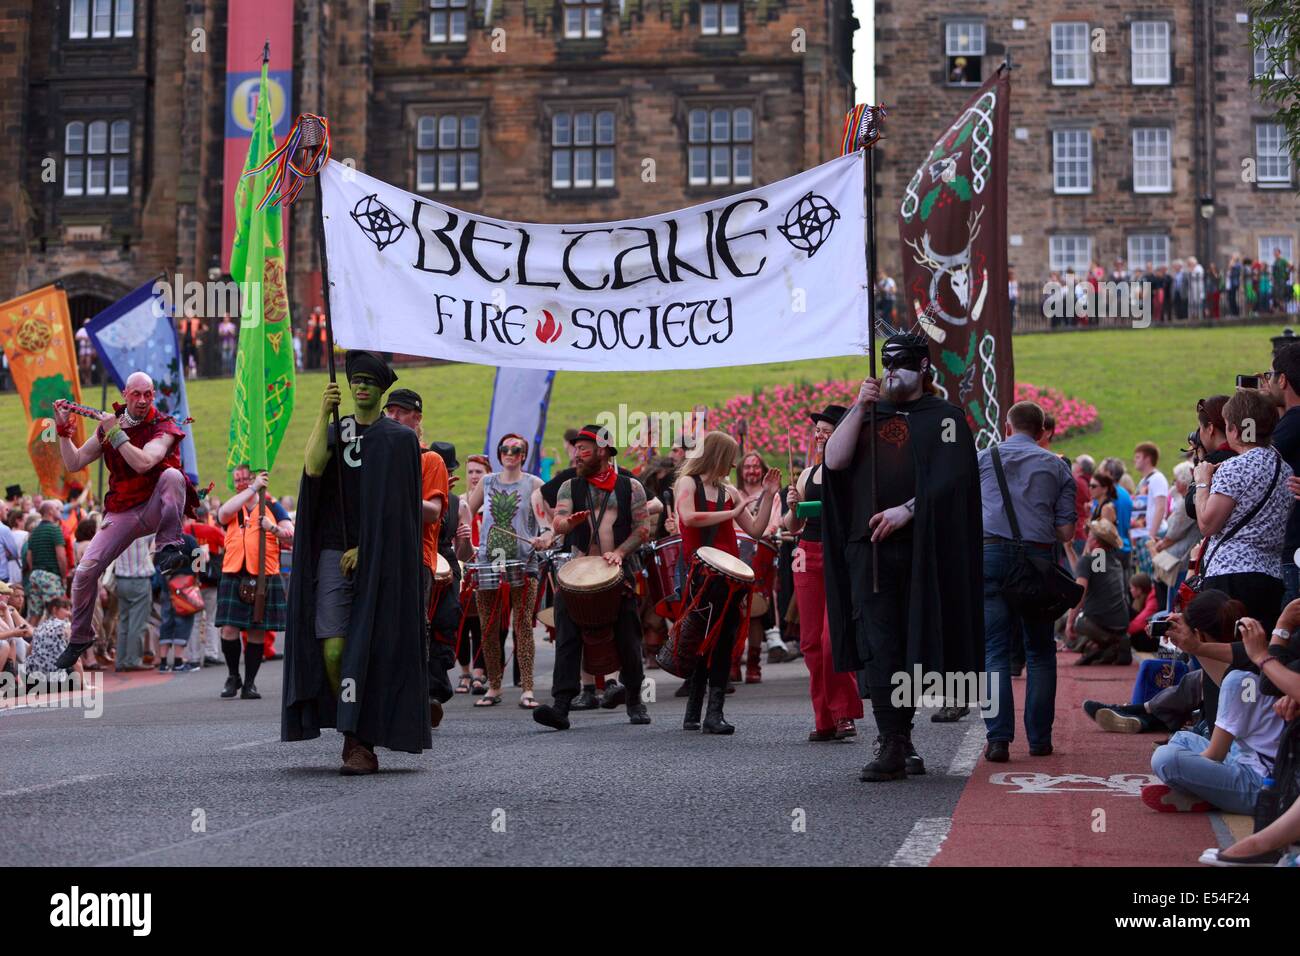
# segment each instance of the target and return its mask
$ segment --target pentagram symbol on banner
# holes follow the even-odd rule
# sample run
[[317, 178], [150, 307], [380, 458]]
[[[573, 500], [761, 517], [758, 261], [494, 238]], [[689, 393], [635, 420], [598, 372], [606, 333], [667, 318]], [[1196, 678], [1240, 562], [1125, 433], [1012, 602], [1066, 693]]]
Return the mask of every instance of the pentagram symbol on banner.
[[778, 227], [779, 231], [795, 249], [806, 251], [810, 259], [830, 237], [835, 222], [841, 215], [825, 198], [810, 191], [788, 209], [783, 224]]
[[396, 242], [404, 233], [406, 226], [396, 215], [377, 198], [377, 194], [372, 194], [358, 201], [350, 214], [361, 230], [375, 245], [378, 251], [382, 251], [385, 247]]

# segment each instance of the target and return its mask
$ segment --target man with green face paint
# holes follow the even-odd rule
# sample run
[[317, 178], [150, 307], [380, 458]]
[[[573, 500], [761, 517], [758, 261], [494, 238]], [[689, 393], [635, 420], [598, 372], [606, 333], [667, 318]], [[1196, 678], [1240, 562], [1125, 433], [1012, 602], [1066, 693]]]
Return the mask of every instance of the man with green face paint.
[[340, 418], [337, 436], [329, 421], [342, 396], [337, 382], [325, 386], [319, 415], [306, 446], [295, 549], [300, 554], [291, 577], [282, 724], [282, 740], [314, 739], [322, 727], [335, 726], [345, 734], [342, 774], [372, 774], [378, 767], [374, 746], [415, 753], [431, 745], [427, 700], [423, 616], [420, 604], [421, 510], [419, 447], [414, 431], [382, 416], [383, 395], [397, 378], [380, 356], [371, 352], [347, 351], [344, 364], [355, 413]]

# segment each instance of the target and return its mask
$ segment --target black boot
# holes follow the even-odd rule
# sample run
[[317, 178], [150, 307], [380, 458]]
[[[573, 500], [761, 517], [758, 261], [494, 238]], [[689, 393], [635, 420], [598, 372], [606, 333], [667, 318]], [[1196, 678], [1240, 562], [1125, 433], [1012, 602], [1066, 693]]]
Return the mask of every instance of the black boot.
[[568, 716], [570, 708], [570, 700], [557, 698], [552, 705], [541, 705], [533, 710], [533, 719], [538, 723], [556, 730], [566, 730], [570, 728], [570, 722]]
[[626, 702], [627, 698], [627, 690], [623, 684], [616, 680], [611, 679], [606, 681], [604, 691], [600, 699], [600, 707], [604, 709], [614, 709]]
[[907, 772], [908, 738], [904, 734], [888, 733], [882, 735], [880, 749], [877, 758], [863, 768], [860, 775], [860, 780], [868, 782], [881, 782], [906, 778]]
[[595, 691], [595, 685], [584, 685], [581, 691], [573, 700], [569, 709], [576, 711], [589, 710], [596, 709], [599, 705], [599, 700], [596, 696]]
[[723, 709], [726, 692], [725, 688], [709, 688], [707, 711], [703, 720], [702, 729], [704, 733], [723, 735], [729, 735], [734, 733], [735, 727], [724, 720], [723, 715]]
[[626, 708], [630, 724], [641, 725], [649, 724], [651, 720], [646, 707], [641, 701], [639, 696], [629, 697], [626, 704]]
[[910, 776], [917, 775], [924, 775], [926, 771], [923, 760], [916, 751], [910, 736], [907, 740], [905, 764], [906, 774]]
[[699, 731], [701, 727], [701, 717], [706, 687], [706, 681], [702, 672], [698, 672], [687, 678], [683, 686], [688, 688], [688, 697], [687, 706], [683, 722], [683, 731]]

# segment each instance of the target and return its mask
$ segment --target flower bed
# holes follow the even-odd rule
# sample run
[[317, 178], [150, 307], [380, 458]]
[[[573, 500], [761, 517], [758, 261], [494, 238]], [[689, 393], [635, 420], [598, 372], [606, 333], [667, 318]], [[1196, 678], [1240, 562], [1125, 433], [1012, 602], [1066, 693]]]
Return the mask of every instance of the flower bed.
[[[855, 381], [831, 381], [777, 386], [734, 397], [708, 412], [708, 428], [736, 435], [738, 422], [743, 419], [747, 429], [745, 449], [760, 451], [769, 466], [781, 467], [792, 447], [795, 456], [806, 456], [811, 440], [813, 426], [807, 415], [830, 404], [851, 405], [861, 384]], [[1067, 397], [1058, 390], [1025, 383], [1015, 383], [1015, 400], [1034, 400], [1057, 419], [1056, 439], [1099, 429], [1100, 423], [1096, 407], [1076, 398]]]

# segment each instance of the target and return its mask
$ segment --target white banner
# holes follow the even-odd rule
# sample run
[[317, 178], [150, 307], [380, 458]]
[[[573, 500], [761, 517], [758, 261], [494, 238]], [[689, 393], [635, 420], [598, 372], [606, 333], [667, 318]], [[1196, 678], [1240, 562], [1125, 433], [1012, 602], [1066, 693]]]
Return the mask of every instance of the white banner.
[[332, 161], [321, 174], [334, 334], [341, 346], [428, 356], [478, 364], [551, 370], [632, 371], [705, 368], [861, 354], [867, 338], [867, 280], [864, 256], [864, 159], [858, 152], [769, 185], [671, 213], [634, 220], [581, 225], [529, 224], [474, 215], [397, 188]]

